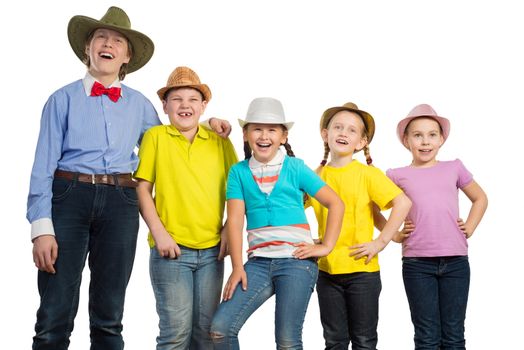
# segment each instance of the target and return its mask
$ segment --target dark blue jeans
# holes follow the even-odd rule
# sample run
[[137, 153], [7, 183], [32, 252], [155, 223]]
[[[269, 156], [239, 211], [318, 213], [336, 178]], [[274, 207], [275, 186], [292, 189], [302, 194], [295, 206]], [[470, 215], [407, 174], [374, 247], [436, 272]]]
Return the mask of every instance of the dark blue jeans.
[[412, 321], [415, 329], [414, 341], [416, 350], [452, 350], [465, 349], [464, 327], [470, 280], [470, 269], [467, 255], [454, 257], [416, 258], [403, 258], [403, 279], [410, 308]]
[[135, 189], [108, 185], [95, 185], [62, 179], [54, 179], [53, 186], [52, 218], [58, 245], [58, 258], [55, 265], [56, 275], [38, 271], [38, 286], [41, 299], [35, 327], [36, 334], [33, 339], [33, 349], [67, 349], [79, 303], [79, 293], [82, 273], [87, 257], [91, 274], [89, 292], [89, 306], [91, 349], [123, 349], [124, 343], [121, 334], [125, 292], [133, 266], [139, 223], [138, 203]]
[[326, 348], [332, 350], [347, 350], [351, 341], [352, 349], [375, 349], [378, 341], [377, 329], [379, 313], [379, 297], [381, 290], [380, 272], [362, 272], [333, 275], [320, 271], [317, 286], [317, 292]]

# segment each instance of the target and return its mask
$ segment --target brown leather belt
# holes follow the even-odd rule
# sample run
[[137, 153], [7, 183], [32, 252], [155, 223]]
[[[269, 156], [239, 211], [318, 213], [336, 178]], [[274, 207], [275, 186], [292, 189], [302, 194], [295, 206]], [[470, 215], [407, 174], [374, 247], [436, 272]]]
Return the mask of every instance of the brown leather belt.
[[133, 179], [130, 173], [124, 174], [86, 174], [66, 171], [60, 170], [56, 170], [54, 176], [59, 178], [63, 178], [68, 180], [72, 180], [76, 179], [80, 182], [95, 184], [103, 184], [117, 186], [128, 187], [132, 187], [134, 188], [138, 186], [137, 182]]

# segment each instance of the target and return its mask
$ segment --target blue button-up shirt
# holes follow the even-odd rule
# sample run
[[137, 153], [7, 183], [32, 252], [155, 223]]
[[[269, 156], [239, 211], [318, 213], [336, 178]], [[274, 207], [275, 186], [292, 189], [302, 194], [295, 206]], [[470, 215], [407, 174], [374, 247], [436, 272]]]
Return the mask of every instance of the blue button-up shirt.
[[[60, 89], [51, 95], [43, 109], [39, 136], [31, 178], [27, 209], [27, 218], [32, 224], [32, 238], [45, 234], [54, 234], [51, 218], [52, 185], [55, 169], [91, 174], [107, 174], [132, 173], [137, 168], [138, 160], [135, 149], [139, 144], [144, 132], [152, 126], [161, 124], [158, 115], [150, 101], [141, 93], [121, 84], [122, 91], [121, 97], [116, 103], [110, 100], [107, 95], [90, 96], [90, 92], [95, 80], [88, 73], [85, 78], [72, 83]], [[115, 81], [111, 86], [119, 86], [119, 81]]]

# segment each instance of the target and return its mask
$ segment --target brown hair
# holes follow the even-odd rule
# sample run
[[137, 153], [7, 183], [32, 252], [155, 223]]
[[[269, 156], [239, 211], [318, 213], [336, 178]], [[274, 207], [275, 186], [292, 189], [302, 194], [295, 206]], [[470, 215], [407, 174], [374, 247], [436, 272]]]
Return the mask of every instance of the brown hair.
[[[252, 154], [252, 150], [247, 141], [244, 141], [244, 146], [243, 146], [245, 158], [246, 160], [251, 158]], [[291, 146], [288, 142], [287, 139], [286, 141], [283, 145], [286, 151], [287, 155], [291, 157], [295, 157], [294, 153], [292, 150]], [[288, 129], [283, 125], [279, 124], [282, 128], [285, 133]], [[249, 123], [244, 125], [243, 129], [246, 131], [249, 124]]]
[[204, 95], [200, 90], [190, 86], [182, 86], [178, 87], [173, 87], [169, 89], [164, 93], [163, 98], [164, 102], [168, 97], [171, 92], [181, 89], [192, 89], [198, 91], [202, 99], [202, 101], [206, 101], [207, 102]]
[[[118, 77], [120, 81], [123, 81], [127, 73], [127, 69], [128, 65], [127, 63], [123, 63], [120, 68], [119, 70]], [[128, 48], [128, 52], [127, 52], [130, 58], [133, 56], [134, 51], [131, 42], [124, 36], [126, 39]], [[85, 43], [86, 45], [84, 46], [90, 45], [91, 42], [93, 38], [95, 31], [100, 28], [97, 28], [91, 32], [86, 39]], [[90, 60], [89, 55], [88, 55], [84, 53], [84, 57], [83, 62], [87, 67], [89, 70], [90, 66]]]

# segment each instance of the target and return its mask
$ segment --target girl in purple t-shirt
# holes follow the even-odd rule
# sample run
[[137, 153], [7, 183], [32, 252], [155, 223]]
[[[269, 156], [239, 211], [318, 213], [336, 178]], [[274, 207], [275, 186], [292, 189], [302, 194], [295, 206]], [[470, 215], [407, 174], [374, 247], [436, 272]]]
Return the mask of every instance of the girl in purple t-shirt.
[[[403, 229], [393, 239], [402, 244], [403, 258], [403, 278], [415, 331], [414, 340], [416, 349], [465, 349], [464, 326], [470, 279], [470, 271], [467, 253], [467, 242], [480, 222], [487, 207], [487, 196], [460, 160], [448, 161], [437, 161], [436, 157], [440, 148], [449, 135], [450, 124], [448, 119], [438, 116], [431, 106], [424, 103], [413, 108], [408, 116], [398, 123], [397, 132], [400, 141], [412, 154], [413, 160], [409, 166], [388, 170], [387, 174], [405, 193], [413, 202]], [[472, 205], [465, 223], [459, 216], [458, 189], [462, 190], [471, 201]]]

